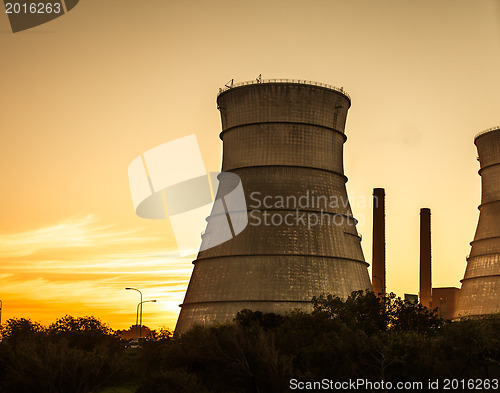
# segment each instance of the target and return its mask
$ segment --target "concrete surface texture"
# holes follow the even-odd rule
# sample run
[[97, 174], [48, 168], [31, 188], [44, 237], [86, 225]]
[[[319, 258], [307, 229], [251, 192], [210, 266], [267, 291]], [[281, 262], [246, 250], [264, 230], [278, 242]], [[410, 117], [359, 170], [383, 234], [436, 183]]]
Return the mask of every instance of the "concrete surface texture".
[[463, 316], [478, 316], [500, 312], [500, 128], [493, 128], [477, 135], [474, 142], [477, 148], [480, 165], [479, 173], [481, 177], [482, 187], [482, 193], [479, 219], [474, 239], [471, 243], [471, 252], [467, 260], [467, 266], [462, 285], [455, 314], [456, 317]]
[[[247, 211], [230, 211], [226, 214], [212, 214], [208, 219], [207, 229], [202, 238], [202, 251], [198, 255], [176, 327], [176, 333], [181, 333], [194, 324], [204, 325], [218, 321], [233, 320], [237, 312], [246, 308], [256, 311], [282, 313], [294, 308], [312, 310], [310, 301], [313, 296], [328, 292], [345, 298], [354, 290], [372, 289], [359, 235], [347, 196], [343, 166], [343, 145], [346, 140], [344, 132], [350, 98], [343, 90], [316, 83], [280, 80], [276, 81], [258, 81], [228, 87], [219, 93], [217, 100], [222, 122], [223, 159], [222, 170], [239, 175], [243, 187], [247, 207]], [[227, 218], [238, 214], [248, 215], [248, 225], [242, 232], [225, 242], [214, 247], [203, 247], [222, 225], [227, 225]], [[221, 181], [216, 199], [223, 196], [228, 185]]]

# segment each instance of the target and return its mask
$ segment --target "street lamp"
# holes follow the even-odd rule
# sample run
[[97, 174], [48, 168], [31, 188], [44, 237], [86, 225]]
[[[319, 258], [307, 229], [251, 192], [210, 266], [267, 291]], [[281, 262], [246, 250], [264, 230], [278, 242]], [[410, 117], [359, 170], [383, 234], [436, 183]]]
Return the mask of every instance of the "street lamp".
[[0, 302], [0, 327], [2, 322], [1, 318], [2, 310], [2, 306], [3, 304], [1, 299]]
[[[141, 291], [135, 288], [127, 287], [126, 290], [134, 290], [140, 293], [140, 295], [141, 303], [138, 304], [142, 305], [142, 293]], [[136, 317], [136, 323], [135, 325], [137, 330], [138, 323], [139, 309], [140, 308], [137, 308]], [[142, 324], [142, 306], [141, 307], [141, 326]], [[140, 335], [140, 332], [139, 333]], [[139, 335], [138, 336], [139, 338]]]
[[142, 301], [138, 304], [137, 309], [138, 310], [139, 310], [139, 305], [141, 309], [141, 315], [139, 329], [139, 337], [142, 337], [142, 304], [148, 302], [155, 302], [157, 301], [155, 298], [154, 300], [150, 300]]

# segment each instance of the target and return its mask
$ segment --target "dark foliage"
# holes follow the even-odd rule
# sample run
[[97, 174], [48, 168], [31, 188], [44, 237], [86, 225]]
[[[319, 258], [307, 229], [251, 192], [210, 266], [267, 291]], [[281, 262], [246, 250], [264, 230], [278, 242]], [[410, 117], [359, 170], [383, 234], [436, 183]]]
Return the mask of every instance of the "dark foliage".
[[500, 378], [500, 316], [451, 322], [438, 318], [434, 312], [420, 305], [404, 301], [392, 294], [380, 299], [372, 293], [354, 292], [345, 300], [330, 295], [314, 298], [311, 312], [292, 310], [285, 316], [244, 310], [238, 313], [233, 323], [205, 327], [197, 325], [179, 337], [174, 337], [168, 328], [152, 335], [152, 340], [144, 344], [143, 348], [124, 350], [114, 331], [94, 317], [74, 318], [67, 315], [46, 328], [27, 319], [10, 319], [0, 330], [0, 393], [72, 393], [99, 392], [99, 388], [115, 381], [133, 380], [138, 393], [273, 393], [288, 392], [291, 377], [303, 381], [366, 379], [372, 381], [426, 381], [430, 379]]
[[3, 374], [0, 380], [0, 392], [17, 393], [27, 392], [48, 393], [82, 393], [91, 392], [113, 380], [121, 372], [120, 357], [121, 345], [111, 329], [93, 317], [74, 318], [70, 316], [65, 316], [46, 328], [35, 322], [25, 319], [9, 319], [2, 328], [0, 347], [0, 368]]
[[288, 392], [290, 378], [306, 381], [318, 381], [325, 377], [335, 381], [361, 378], [373, 381], [426, 381], [430, 378], [499, 378], [500, 372], [500, 318], [461, 321], [452, 323], [438, 318], [435, 312], [420, 305], [404, 301], [392, 294], [380, 299], [372, 293], [353, 292], [347, 300], [329, 295], [313, 299], [313, 313], [294, 310], [285, 316], [243, 310], [237, 314], [234, 323], [207, 327], [197, 326], [180, 336], [149, 345], [142, 349], [141, 366], [147, 381], [138, 392], [218, 392], [244, 393]]
[[312, 301], [314, 309], [313, 314], [324, 314], [329, 318], [343, 322], [352, 330], [360, 330], [369, 335], [383, 331], [391, 330], [396, 331], [414, 331], [428, 333], [437, 329], [445, 322], [437, 316], [436, 310], [430, 310], [421, 304], [403, 300], [392, 293], [382, 298], [378, 297], [372, 292], [355, 291], [345, 300], [333, 295], [314, 297]]
[[254, 312], [248, 309], [245, 309], [239, 312], [238, 312], [235, 318], [235, 322], [239, 325], [246, 327], [257, 324], [261, 326], [265, 330], [273, 329], [283, 323], [283, 316], [272, 313], [263, 313], [259, 311]]

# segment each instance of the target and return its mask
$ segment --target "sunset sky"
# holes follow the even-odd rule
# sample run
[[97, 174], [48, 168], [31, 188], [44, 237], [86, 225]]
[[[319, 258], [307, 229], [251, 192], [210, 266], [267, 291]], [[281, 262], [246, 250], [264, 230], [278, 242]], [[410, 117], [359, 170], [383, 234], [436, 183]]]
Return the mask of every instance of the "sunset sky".
[[119, 0], [82, 0], [71, 12], [49, 23], [13, 35], [3, 8], [0, 17], [0, 114], [2, 186], [0, 196], [0, 298], [3, 302], [2, 320], [23, 316], [47, 324], [68, 313], [74, 316], [95, 315], [118, 330], [134, 324], [138, 293], [123, 290], [129, 286], [141, 289], [145, 298], [159, 301], [144, 305], [144, 323], [152, 328], [174, 326], [192, 269], [192, 258], [180, 255], [168, 220], [148, 220], [135, 216], [129, 189], [127, 169], [131, 161], [145, 151], [176, 138], [196, 134], [207, 170], [219, 171], [221, 158], [220, 119], [215, 100], [219, 88], [232, 78], [237, 82], [263, 77], [313, 80], [344, 88], [353, 98], [346, 125], [345, 164], [348, 192], [361, 234], [366, 261], [371, 262], [371, 207], [367, 203], [375, 186], [386, 188], [387, 232], [387, 286], [399, 295], [418, 292], [419, 208], [428, 206], [432, 211], [433, 286], [460, 286], [477, 221], [481, 190], [473, 136], [482, 130], [500, 124], [500, 1], [432, 0], [217, 1]]

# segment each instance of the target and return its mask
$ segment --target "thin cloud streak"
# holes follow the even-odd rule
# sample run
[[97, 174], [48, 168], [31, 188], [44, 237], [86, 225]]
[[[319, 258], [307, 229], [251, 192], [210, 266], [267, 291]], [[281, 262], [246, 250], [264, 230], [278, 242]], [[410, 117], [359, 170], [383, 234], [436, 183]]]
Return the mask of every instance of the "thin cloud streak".
[[43, 250], [51, 250], [61, 248], [103, 247], [113, 245], [152, 242], [160, 239], [152, 237], [146, 237], [132, 236], [138, 230], [122, 231], [112, 231], [113, 225], [96, 226], [96, 218], [92, 215], [87, 215], [86, 217], [80, 218], [71, 218], [58, 224], [30, 231], [14, 234], [4, 234], [0, 235], [0, 249], [3, 256], [16, 257], [30, 255]]
[[116, 230], [113, 225], [103, 225], [92, 215], [78, 218], [70, 218], [60, 223], [43, 228], [12, 234], [0, 234], [0, 283], [2, 290], [2, 299], [5, 303], [4, 318], [27, 317], [47, 323], [65, 314], [80, 315], [94, 315], [101, 318], [116, 328], [130, 327], [130, 318], [123, 318], [136, 309], [138, 298], [125, 291], [125, 287], [139, 287], [147, 299], [156, 299], [154, 306], [148, 305], [147, 310], [148, 325], [153, 328], [165, 325], [173, 327], [192, 271], [192, 258], [182, 257], [179, 250], [166, 250], [166, 239], [153, 235], [141, 236], [140, 230]]

